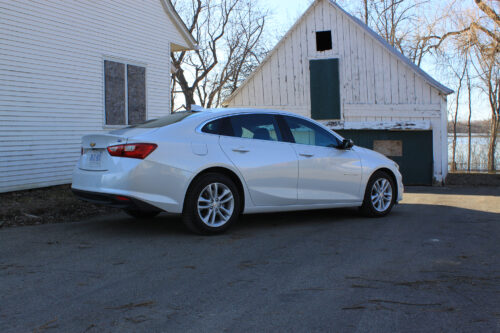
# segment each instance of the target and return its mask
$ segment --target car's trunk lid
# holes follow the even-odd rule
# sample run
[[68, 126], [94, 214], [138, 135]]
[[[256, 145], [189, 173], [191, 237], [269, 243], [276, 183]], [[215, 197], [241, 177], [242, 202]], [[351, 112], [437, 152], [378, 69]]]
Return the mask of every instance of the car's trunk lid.
[[94, 171], [108, 171], [112, 164], [112, 158], [107, 151], [107, 147], [114, 145], [125, 144], [130, 138], [149, 132], [154, 131], [157, 129], [145, 128], [124, 128], [104, 134], [95, 134], [87, 135], [82, 138], [82, 155], [78, 165], [79, 168], [83, 170]]

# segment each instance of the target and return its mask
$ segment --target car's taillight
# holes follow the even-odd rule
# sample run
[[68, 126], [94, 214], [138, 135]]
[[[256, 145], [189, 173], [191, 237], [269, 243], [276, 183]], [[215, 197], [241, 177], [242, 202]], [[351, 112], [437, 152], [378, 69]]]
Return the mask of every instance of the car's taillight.
[[111, 156], [124, 157], [142, 159], [146, 157], [157, 148], [157, 144], [141, 143], [134, 143], [132, 144], [126, 144], [110, 146], [107, 149]]

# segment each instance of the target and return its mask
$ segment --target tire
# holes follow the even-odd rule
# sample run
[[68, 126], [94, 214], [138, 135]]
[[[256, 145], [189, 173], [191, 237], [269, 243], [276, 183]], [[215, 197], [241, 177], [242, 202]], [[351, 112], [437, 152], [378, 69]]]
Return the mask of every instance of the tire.
[[207, 173], [195, 180], [188, 190], [185, 200], [182, 217], [184, 223], [188, 229], [195, 233], [207, 235], [219, 234], [224, 232], [237, 220], [241, 210], [240, 195], [236, 186], [230, 178], [222, 174], [214, 173]]
[[363, 203], [361, 207], [361, 211], [365, 216], [372, 217], [382, 217], [388, 214], [392, 209], [395, 203], [396, 197], [397, 196], [395, 183], [391, 176], [387, 173], [383, 171], [376, 171], [371, 177], [367, 184]]
[[139, 219], [148, 219], [153, 218], [158, 215], [161, 211], [153, 211], [155, 210], [149, 211], [142, 210], [135, 208], [127, 208], [122, 210], [130, 216]]

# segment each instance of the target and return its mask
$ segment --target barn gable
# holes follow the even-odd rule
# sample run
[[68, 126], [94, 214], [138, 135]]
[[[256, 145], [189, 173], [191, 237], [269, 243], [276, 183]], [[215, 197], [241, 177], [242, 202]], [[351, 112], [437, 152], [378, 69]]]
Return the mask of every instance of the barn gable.
[[[440, 111], [440, 94], [446, 95], [452, 92], [412, 63], [363, 23], [346, 12], [334, 2], [327, 0], [319, 0], [314, 2], [288, 32], [251, 76], [224, 102], [228, 106], [281, 107], [310, 117], [310, 90], [309, 61], [313, 59], [338, 58], [340, 62], [340, 72], [342, 115], [342, 120], [356, 120], [355, 115], [367, 113], [360, 105], [408, 105], [405, 109], [418, 112], [428, 110], [428, 106], [422, 109], [422, 105], [434, 104], [434, 111]], [[317, 31], [331, 31], [332, 49], [324, 51], [316, 51], [316, 35]]]

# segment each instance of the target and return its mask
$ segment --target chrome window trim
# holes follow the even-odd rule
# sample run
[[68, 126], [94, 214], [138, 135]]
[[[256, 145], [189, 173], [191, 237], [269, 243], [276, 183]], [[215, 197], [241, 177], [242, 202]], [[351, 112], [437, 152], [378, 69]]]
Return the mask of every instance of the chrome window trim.
[[[313, 122], [306, 117], [294, 114], [291, 114], [287, 112], [273, 111], [257, 112], [245, 111], [240, 113], [227, 113], [223, 115], [217, 115], [212, 118], [204, 120], [202, 123], [195, 128], [195, 132], [199, 134], [210, 135], [215, 135], [222, 136], [219, 134], [207, 133], [202, 131], [203, 127], [210, 122], [223, 118], [241, 115], [275, 115], [288, 116], [304, 120], [310, 122], [314, 125], [316, 125], [325, 130], [330, 134], [337, 138], [341, 142], [345, 139], [338, 134], [322, 124], [318, 122]], [[271, 142], [281, 142], [290, 143], [285, 141], [270, 141]], [[264, 141], [268, 141], [270, 140], [261, 140]], [[293, 144], [299, 144], [297, 143], [291, 143]], [[257, 139], [251, 139], [254, 140], [259, 140]]]

